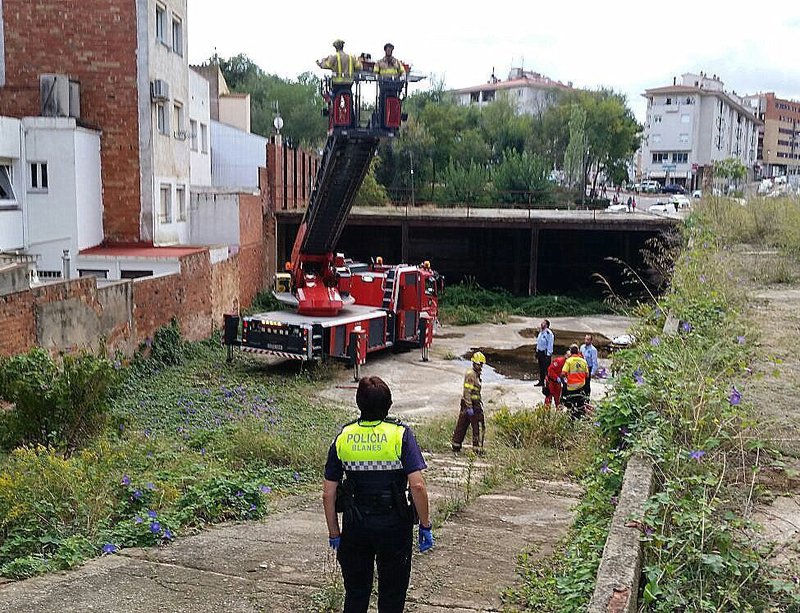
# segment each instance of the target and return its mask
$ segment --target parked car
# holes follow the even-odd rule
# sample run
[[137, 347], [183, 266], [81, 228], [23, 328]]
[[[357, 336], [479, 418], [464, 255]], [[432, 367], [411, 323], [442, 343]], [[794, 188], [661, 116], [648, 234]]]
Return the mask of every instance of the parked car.
[[612, 204], [608, 206], [605, 210], [609, 212], [625, 212], [629, 209], [628, 208], [626, 204], [619, 203], [617, 204]]
[[695, 199], [699, 199], [702, 198], [702, 191], [700, 190], [694, 190], [692, 193], [692, 197]]
[[669, 194], [686, 194], [686, 189], [682, 186], [678, 184], [671, 183], [669, 184], [665, 184], [661, 189], [662, 193]]
[[670, 198], [670, 202], [675, 205], [677, 209], [685, 208], [689, 208], [691, 206], [691, 202], [689, 198], [684, 195], [678, 194], [674, 195]]
[[661, 186], [659, 182], [654, 180], [646, 180], [641, 183], [641, 191], [645, 193], [656, 193], [660, 190]]

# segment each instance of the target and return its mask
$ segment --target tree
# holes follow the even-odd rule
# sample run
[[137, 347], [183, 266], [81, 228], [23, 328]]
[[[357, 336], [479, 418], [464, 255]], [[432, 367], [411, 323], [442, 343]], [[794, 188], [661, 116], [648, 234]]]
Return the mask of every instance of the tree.
[[569, 124], [570, 140], [565, 152], [563, 168], [567, 178], [567, 182], [570, 187], [574, 187], [579, 182], [584, 181], [584, 157], [586, 154], [587, 138], [585, 129], [587, 116], [586, 110], [578, 104], [573, 104], [571, 108], [571, 113]]
[[479, 205], [488, 203], [487, 190], [487, 174], [484, 168], [473, 162], [465, 165], [460, 165], [451, 161], [443, 174], [443, 188], [438, 194], [438, 201], [445, 204], [456, 204]]
[[541, 157], [525, 152], [518, 152], [512, 149], [504, 150], [502, 161], [493, 169], [492, 178], [495, 200], [501, 202], [512, 204], [534, 204], [546, 201], [551, 192], [551, 184], [548, 178], [549, 172], [549, 166]]
[[714, 162], [713, 171], [715, 177], [721, 177], [732, 181], [736, 184], [747, 176], [747, 169], [740, 159], [734, 157], [730, 157], [725, 159]]

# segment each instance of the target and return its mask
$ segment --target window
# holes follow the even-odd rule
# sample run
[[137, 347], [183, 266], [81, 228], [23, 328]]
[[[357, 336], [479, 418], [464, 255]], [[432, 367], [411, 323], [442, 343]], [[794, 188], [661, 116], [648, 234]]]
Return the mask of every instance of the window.
[[120, 273], [120, 279], [134, 279], [153, 276], [153, 270], [121, 270]]
[[172, 50], [181, 57], [183, 54], [183, 46], [182, 21], [178, 18], [173, 16], [172, 27]]
[[167, 24], [167, 18], [166, 7], [157, 4], [156, 7], [155, 32], [156, 41], [166, 44], [167, 40], [166, 34]]
[[674, 152], [672, 155], [672, 162], [677, 164], [678, 163], [688, 163], [688, 152]]
[[190, 120], [190, 145], [192, 151], [198, 151], [198, 126], [196, 120]]
[[94, 277], [104, 279], [108, 279], [108, 270], [102, 269], [78, 269], [79, 277]]
[[208, 153], [208, 127], [206, 124], [200, 123], [201, 135], [201, 147], [202, 153]]
[[652, 163], [661, 163], [668, 162], [669, 158], [669, 153], [665, 152], [652, 152]]
[[667, 96], [665, 103], [667, 105], [671, 105], [672, 103], [672, 98], [668, 97]]
[[17, 201], [13, 187], [13, 174], [10, 164], [0, 164], [0, 201]]
[[171, 186], [168, 184], [162, 184], [160, 187], [160, 223], [171, 223], [172, 217]]
[[186, 139], [185, 125], [184, 108], [182, 104], [177, 101], [174, 105], [174, 112], [175, 128], [176, 130], [174, 135], [176, 139], [182, 140]]
[[184, 186], [177, 186], [176, 189], [176, 197], [178, 209], [178, 221], [186, 221], [186, 191]]
[[654, 115], [653, 118], [653, 122], [656, 124], [661, 123], [663, 118], [662, 117], [661, 115]]
[[156, 123], [158, 132], [165, 135], [169, 135], [169, 131], [168, 118], [166, 108], [164, 102], [157, 102], [156, 105]]
[[36, 192], [46, 192], [48, 189], [48, 170], [47, 163], [43, 162], [30, 163], [30, 176], [29, 191]]

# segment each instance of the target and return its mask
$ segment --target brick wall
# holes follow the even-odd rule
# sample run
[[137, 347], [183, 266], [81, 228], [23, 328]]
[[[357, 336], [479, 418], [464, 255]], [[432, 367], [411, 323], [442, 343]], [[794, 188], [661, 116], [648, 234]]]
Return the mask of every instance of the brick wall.
[[288, 149], [271, 141], [267, 146], [267, 170], [268, 180], [266, 184], [269, 208], [276, 210], [303, 208], [307, 206], [311, 187], [310, 183], [315, 179], [320, 163], [320, 156], [315, 152], [302, 149]]
[[7, 356], [23, 352], [35, 345], [36, 339], [36, 331], [34, 305], [32, 291], [23, 292], [0, 296], [0, 355]]
[[108, 241], [139, 241], [140, 185], [137, 67], [136, 63], [137, 39], [136, 2], [132, 0], [2, 0], [4, 22], [6, 86], [0, 88], [0, 108], [4, 115], [19, 117], [40, 115], [39, 75], [45, 73], [62, 73], [81, 82], [81, 120], [102, 130], [101, 143], [105, 235]]

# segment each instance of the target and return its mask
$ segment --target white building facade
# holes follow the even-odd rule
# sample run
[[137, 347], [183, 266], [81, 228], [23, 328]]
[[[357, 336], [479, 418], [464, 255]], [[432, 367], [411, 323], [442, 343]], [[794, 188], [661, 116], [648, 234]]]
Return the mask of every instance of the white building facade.
[[22, 251], [36, 258], [36, 266], [40, 277], [58, 278], [65, 272], [71, 276], [77, 275], [79, 251], [101, 244], [103, 240], [101, 162], [100, 157], [100, 135], [98, 131], [78, 126], [74, 117], [33, 117], [18, 119], [0, 117], [0, 251]]
[[549, 78], [538, 73], [524, 70], [520, 68], [513, 68], [510, 72], [507, 80], [503, 81], [493, 75], [487, 83], [451, 91], [456, 102], [463, 106], [475, 105], [483, 106], [504, 97], [514, 104], [518, 113], [523, 114], [539, 115], [556, 102], [560, 92], [572, 89], [572, 82], [564, 83]]
[[680, 84], [646, 90], [644, 96], [648, 102], [642, 145], [641, 171], [643, 179], [655, 179], [662, 184], [676, 183], [690, 189], [698, 189], [710, 175], [714, 162], [730, 158], [739, 159], [752, 175], [757, 160], [756, 155], [759, 121], [751, 109], [736, 94], [724, 92], [722, 81], [715, 75], [685, 73]]

